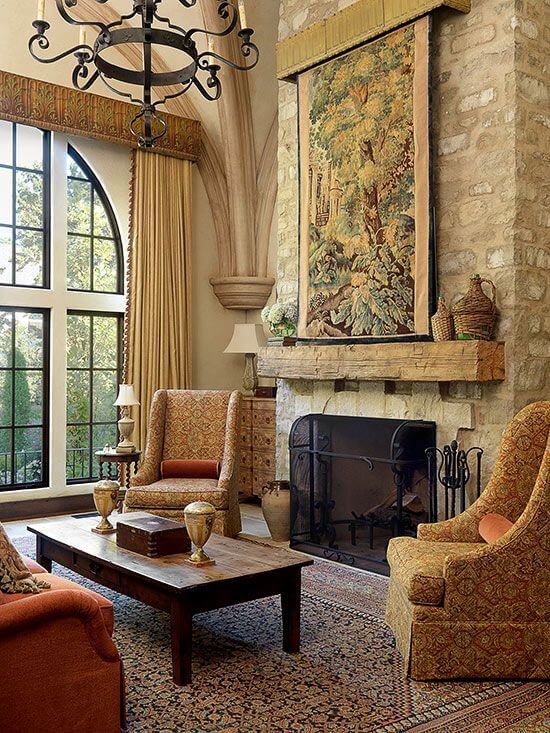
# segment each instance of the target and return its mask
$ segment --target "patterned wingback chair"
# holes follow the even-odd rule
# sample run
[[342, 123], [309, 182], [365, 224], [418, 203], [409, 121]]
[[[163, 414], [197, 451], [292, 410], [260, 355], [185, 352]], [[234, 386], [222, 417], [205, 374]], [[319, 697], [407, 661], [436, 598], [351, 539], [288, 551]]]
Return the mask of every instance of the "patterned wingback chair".
[[[185, 506], [192, 502], [201, 500], [210, 502], [216, 509], [214, 532], [235, 538], [241, 528], [238, 500], [238, 477], [237, 473], [239, 444], [238, 438], [241, 398], [240, 392], [213, 391], [160, 390], [154, 394], [149, 418], [147, 447], [144, 462], [132, 480], [124, 501], [124, 512], [145, 511], [183, 522]], [[218, 461], [221, 465], [220, 479], [161, 479], [161, 461], [173, 459], [201, 459]]]
[[[401, 537], [390, 540], [388, 552], [391, 575], [386, 621], [395, 633], [397, 644], [412, 678], [420, 680], [460, 678], [548, 678], [550, 672], [550, 402], [538, 402], [525, 407], [511, 422], [504, 434], [493, 475], [481, 497], [459, 516], [444, 522], [419, 527], [418, 538]], [[478, 534], [479, 520], [488, 513], [499, 513], [514, 522], [512, 528], [493, 544], [485, 544]]]

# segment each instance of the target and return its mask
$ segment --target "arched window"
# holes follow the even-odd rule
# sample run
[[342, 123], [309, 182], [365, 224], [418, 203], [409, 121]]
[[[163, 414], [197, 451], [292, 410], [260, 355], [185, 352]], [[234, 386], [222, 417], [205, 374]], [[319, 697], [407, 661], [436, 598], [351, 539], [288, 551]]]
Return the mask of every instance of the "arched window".
[[[89, 483], [99, 475], [94, 451], [117, 442], [117, 410], [114, 406], [121, 372], [122, 321], [125, 306], [123, 248], [118, 224], [107, 194], [89, 162], [69, 142], [66, 136], [0, 120], [0, 491], [49, 487], [59, 491], [68, 483]], [[95, 160], [93, 145], [86, 142], [85, 148]]]
[[107, 293], [123, 293], [122, 270], [122, 249], [118, 227], [109, 201], [98, 180], [84, 160], [73, 147], [69, 146], [67, 160], [68, 164], [67, 179], [67, 225], [68, 229], [67, 250], [67, 287], [71, 290]]

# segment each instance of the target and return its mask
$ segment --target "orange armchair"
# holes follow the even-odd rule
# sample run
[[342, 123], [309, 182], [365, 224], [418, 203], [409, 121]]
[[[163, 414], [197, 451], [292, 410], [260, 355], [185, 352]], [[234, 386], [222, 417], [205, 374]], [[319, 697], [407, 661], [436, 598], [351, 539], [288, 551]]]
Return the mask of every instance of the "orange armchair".
[[[201, 500], [211, 503], [216, 509], [214, 532], [234, 538], [241, 530], [241, 522], [238, 497], [239, 434], [241, 397], [240, 392], [218, 391], [158, 390], [153, 397], [148, 425], [148, 438], [144, 462], [132, 480], [124, 502], [124, 512], [145, 511], [179, 521], [184, 521], [184, 509], [190, 503]], [[215, 460], [222, 465], [219, 479], [193, 479], [183, 478], [161, 479], [161, 461], [174, 459], [200, 459]]]
[[124, 696], [122, 663], [106, 626], [103, 613], [93, 595], [84, 590], [49, 590], [35, 595], [20, 596], [0, 606], [0, 729], [6, 733], [26, 733], [31, 730], [46, 733], [119, 733], [124, 724]]
[[[511, 422], [504, 434], [493, 475], [481, 497], [459, 516], [444, 522], [419, 526], [418, 538], [400, 537], [391, 540], [388, 549], [391, 577], [386, 619], [392, 629], [411, 676], [418, 680], [460, 678], [548, 678], [550, 671], [550, 401], [528, 405]], [[498, 513], [508, 518], [514, 525], [493, 544], [484, 544], [478, 532], [479, 520], [488, 513]]]

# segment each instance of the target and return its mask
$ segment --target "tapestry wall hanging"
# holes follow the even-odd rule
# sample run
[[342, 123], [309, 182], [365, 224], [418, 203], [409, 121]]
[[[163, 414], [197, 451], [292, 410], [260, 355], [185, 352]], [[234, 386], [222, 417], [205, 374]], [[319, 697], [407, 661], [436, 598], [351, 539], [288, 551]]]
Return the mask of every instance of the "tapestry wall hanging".
[[414, 339], [428, 336], [432, 291], [432, 248], [430, 205], [429, 70], [430, 19], [429, 16], [298, 75], [300, 166], [300, 309], [298, 336], [303, 339], [358, 340]]

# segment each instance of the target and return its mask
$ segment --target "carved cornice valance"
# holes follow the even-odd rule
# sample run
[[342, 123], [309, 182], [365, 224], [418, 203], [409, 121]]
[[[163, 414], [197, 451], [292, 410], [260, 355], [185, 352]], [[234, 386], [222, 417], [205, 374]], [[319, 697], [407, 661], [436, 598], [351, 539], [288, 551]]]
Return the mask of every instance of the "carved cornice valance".
[[[137, 144], [129, 129], [129, 125], [138, 108], [129, 103], [6, 72], [0, 70], [0, 118], [64, 133], [102, 140], [135, 148]], [[201, 126], [199, 121], [169, 114], [164, 114], [168, 127], [166, 135], [155, 148], [156, 153], [195, 161], [199, 159], [201, 142]]]
[[327, 18], [280, 42], [277, 47], [277, 75], [280, 80], [290, 79], [300, 72], [400, 26], [440, 7], [448, 7], [466, 13], [471, 10], [471, 0], [358, 0], [354, 4]]

